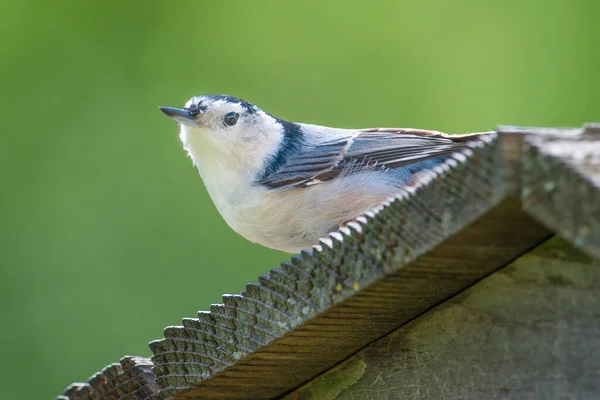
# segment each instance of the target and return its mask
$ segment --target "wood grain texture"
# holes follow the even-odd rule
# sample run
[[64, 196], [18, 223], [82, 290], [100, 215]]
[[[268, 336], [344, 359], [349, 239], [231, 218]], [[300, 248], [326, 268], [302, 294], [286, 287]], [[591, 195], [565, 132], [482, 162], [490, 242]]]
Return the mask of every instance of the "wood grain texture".
[[63, 395], [56, 397], [57, 400], [96, 400], [100, 399], [109, 400], [125, 399], [134, 400], [147, 400], [154, 399], [158, 393], [159, 389], [155, 382], [155, 375], [152, 369], [153, 364], [150, 359], [139, 357], [127, 356], [121, 359], [119, 363], [111, 364], [91, 377], [87, 383], [75, 383], [66, 388]]
[[[507, 201], [472, 225], [428, 253], [387, 276], [382, 276], [374, 283], [334, 306], [329, 305], [323, 312], [255, 351], [211, 378], [202, 382], [194, 389], [179, 393], [174, 398], [274, 398], [281, 395], [324, 370], [336, 364], [367, 344], [459, 291], [512, 259], [515, 255], [528, 251], [526, 246], [540, 241], [548, 236], [548, 231], [536, 223], [521, 211], [517, 201]], [[333, 279], [325, 283], [333, 293], [342, 280]], [[507, 227], [507, 222], [522, 227], [517, 233]], [[394, 268], [385, 257], [380, 265], [386, 268]], [[354, 290], [351, 280], [341, 290]], [[331, 264], [336, 270], [340, 265]]]
[[526, 138], [524, 162], [522, 200], [524, 209], [548, 227], [590, 254], [600, 257], [600, 130], [597, 125], [590, 124], [578, 135], [557, 135], [550, 137], [543, 137], [532, 135]]
[[[197, 318], [185, 318], [180, 326], [166, 327], [163, 339], [151, 342], [152, 362], [143, 360], [147, 379], [143, 395], [136, 386], [133, 392], [121, 391], [118, 397], [108, 397], [99, 379], [67, 388], [63, 399], [144, 398], [268, 399], [280, 397], [312, 379], [393, 330], [408, 322], [506, 264], [549, 237], [551, 231], [533, 218], [527, 199], [546, 204], [539, 188], [523, 197], [528, 212], [523, 212], [520, 195], [536, 185], [535, 162], [555, 161], [535, 147], [534, 140], [547, 143], [559, 136], [576, 142], [594, 133], [593, 126], [585, 136], [577, 129], [498, 127], [499, 134], [486, 134], [427, 175], [399, 196], [322, 240], [321, 244], [262, 276], [239, 295], [225, 295], [222, 304], [212, 305], [209, 311], [199, 312]], [[578, 191], [559, 204], [584, 203], [589, 215], [596, 216], [597, 192]], [[362, 368], [358, 363], [345, 372], [355, 378]], [[553, 176], [553, 167], [542, 171], [545, 176]], [[104, 385], [123, 385], [109, 378]], [[567, 176], [562, 158], [558, 169]], [[593, 224], [591, 237], [595, 238], [599, 231]]]
[[337, 233], [312, 252], [307, 252], [261, 278], [259, 284], [250, 284], [240, 296], [225, 296], [223, 305], [214, 305], [209, 313], [200, 313], [198, 319], [185, 319], [182, 327], [170, 327], [165, 330], [165, 339], [151, 343], [158, 383], [164, 396], [176, 398], [277, 398], [343, 360], [366, 345], [466, 287], [548, 237], [549, 232], [522, 212], [517, 198], [506, 198], [501, 146], [493, 133], [472, 144], [472, 150], [457, 155], [417, 188]]
[[285, 397], [286, 400], [331, 399], [348, 400], [357, 399], [461, 399], [465, 400], [494, 399], [598, 399], [600, 391], [600, 260], [594, 260], [562, 239], [554, 238], [456, 296], [374, 343], [341, 364]]

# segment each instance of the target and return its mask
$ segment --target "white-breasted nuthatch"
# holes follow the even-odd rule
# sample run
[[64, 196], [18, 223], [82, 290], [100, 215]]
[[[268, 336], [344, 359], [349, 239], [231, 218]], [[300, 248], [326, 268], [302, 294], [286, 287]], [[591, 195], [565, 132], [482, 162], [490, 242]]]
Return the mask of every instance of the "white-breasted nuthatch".
[[180, 139], [197, 168], [217, 208], [231, 228], [247, 239], [268, 247], [289, 252], [297, 252], [318, 243], [319, 239], [372, 208], [381, 204], [414, 183], [421, 174], [441, 163], [453, 153], [463, 148], [473, 135], [446, 135], [437, 131], [383, 128], [367, 129], [339, 129], [285, 121], [270, 114], [250, 103], [235, 97], [222, 95], [218, 96], [195, 96], [188, 101], [184, 108], [160, 107], [163, 112], [180, 123]]

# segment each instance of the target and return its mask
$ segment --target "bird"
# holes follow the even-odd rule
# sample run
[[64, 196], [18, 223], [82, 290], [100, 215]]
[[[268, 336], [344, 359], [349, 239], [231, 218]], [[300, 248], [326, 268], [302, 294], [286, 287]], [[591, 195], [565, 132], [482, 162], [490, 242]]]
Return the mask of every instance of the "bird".
[[298, 253], [319, 244], [319, 240], [375, 207], [398, 195], [418, 182], [419, 177], [446, 161], [480, 134], [450, 135], [430, 130], [398, 128], [344, 129], [288, 121], [277, 117], [249, 102], [230, 95], [202, 95], [192, 97], [183, 108], [160, 106], [160, 110], [180, 124], [179, 136], [185, 150], [193, 161], [218, 211], [233, 230], [248, 240], [270, 248], [290, 253]]

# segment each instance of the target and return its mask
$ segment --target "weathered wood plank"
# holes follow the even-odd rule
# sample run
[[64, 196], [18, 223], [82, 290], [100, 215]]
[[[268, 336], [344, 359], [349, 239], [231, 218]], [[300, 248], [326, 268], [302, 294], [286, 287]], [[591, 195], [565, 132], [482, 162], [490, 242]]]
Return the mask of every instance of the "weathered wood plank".
[[[334, 365], [365, 345], [461, 290], [528, 249], [528, 245], [538, 242], [548, 235], [548, 231], [534, 222], [519, 209], [517, 200], [507, 202], [427, 254], [402, 268], [398, 271], [380, 279], [374, 284], [363, 289], [354, 296], [337, 305], [330, 307], [294, 330], [244, 358], [210, 379], [200, 383], [197, 388], [178, 394], [175, 398], [248, 398], [250, 391], [252, 398], [272, 398], [280, 395], [317, 372]], [[508, 222], [523, 227], [516, 232], [512, 229], [506, 229]]]
[[171, 395], [175, 398], [249, 398], [277, 398], [343, 360], [361, 348], [502, 266], [549, 236], [549, 232], [521, 211], [516, 189], [508, 192], [507, 187], [518, 187], [521, 138], [513, 139], [514, 149], [499, 142], [493, 133], [472, 144], [472, 149], [457, 156], [414, 190], [336, 234], [312, 253], [307, 252], [260, 279], [260, 283], [249, 285], [241, 296], [224, 296], [224, 306], [215, 305], [211, 313], [200, 313], [198, 322], [184, 321], [184, 327], [167, 328], [164, 339], [151, 344], [158, 382], [164, 395]]
[[346, 361], [287, 396], [285, 400], [314, 399], [474, 399], [598, 399], [600, 391], [600, 260], [593, 260], [560, 238], [554, 238], [463, 292], [367, 347]]
[[526, 138], [522, 198], [524, 209], [548, 227], [590, 254], [600, 257], [600, 131], [596, 125], [588, 125], [582, 135], [561, 134], [550, 137], [530, 136]]
[[87, 383], [75, 383], [66, 388], [64, 394], [55, 398], [58, 400], [95, 400], [99, 399], [114, 400], [120, 399], [137, 400], [146, 400], [155, 399], [159, 391], [159, 389], [155, 381], [156, 377], [152, 370], [153, 364], [151, 360], [146, 358], [128, 356], [122, 358], [119, 363], [111, 364], [91, 377]]
[[[501, 127], [498, 135], [491, 133], [473, 141], [470, 149], [454, 155], [452, 159], [423, 178], [392, 202], [369, 213], [328, 238], [312, 252], [306, 252], [260, 278], [258, 283], [248, 285], [241, 295], [225, 295], [222, 304], [212, 305], [209, 312], [200, 312], [197, 318], [185, 318], [181, 325], [165, 329], [165, 338], [151, 343], [153, 370], [157, 382], [147, 396], [183, 398], [276, 398], [301, 385], [347, 358], [365, 346], [440, 303], [519, 256], [548, 237], [551, 232], [522, 210], [519, 195], [537, 181], [522, 179], [535, 167], [522, 163], [532, 146], [527, 137], [535, 132], [544, 141], [559, 134], [571, 140], [580, 140], [581, 129], [568, 130]], [[102, 385], [77, 384], [66, 391], [65, 398], [105, 398]], [[571, 200], [589, 202], [596, 199], [577, 192]], [[123, 390], [117, 398], [138, 398]]]

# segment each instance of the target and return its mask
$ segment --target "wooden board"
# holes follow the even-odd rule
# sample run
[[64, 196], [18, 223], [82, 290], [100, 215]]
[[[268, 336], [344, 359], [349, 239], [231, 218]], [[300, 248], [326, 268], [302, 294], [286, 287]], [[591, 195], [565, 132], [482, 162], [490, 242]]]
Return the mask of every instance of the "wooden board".
[[119, 363], [115, 363], [108, 366], [90, 378], [88, 383], [75, 383], [66, 388], [63, 395], [57, 396], [55, 400], [67, 400], [71, 399], [92, 400], [104, 399], [105, 400], [113, 400], [126, 398], [132, 400], [153, 398], [159, 393], [159, 389], [156, 383], [156, 376], [152, 370], [153, 364], [150, 359], [141, 357], [127, 356], [121, 359]]
[[524, 165], [522, 198], [524, 209], [548, 227], [590, 254], [600, 258], [600, 124], [591, 124], [586, 127], [581, 135], [562, 134], [551, 137], [542, 137], [534, 135], [526, 138]]
[[199, 320], [184, 320], [184, 327], [167, 328], [164, 339], [151, 344], [157, 379], [163, 393], [177, 399], [202, 398], [240, 399], [245, 398], [265, 399], [276, 398], [297, 387], [348, 357], [366, 345], [475, 282], [547, 238], [551, 234], [521, 210], [516, 190], [508, 191], [506, 187], [518, 187], [522, 135], [508, 136], [499, 142], [495, 135], [488, 135], [464, 154], [457, 154], [454, 160], [412, 192], [372, 214], [353, 230], [335, 236], [321, 249], [305, 254], [262, 278], [259, 285], [249, 285], [242, 296], [225, 296], [223, 305], [215, 305], [209, 313], [199, 313]]
[[[427, 174], [397, 197], [323, 240], [320, 245], [260, 277], [258, 283], [249, 284], [241, 294], [223, 296], [223, 304], [215, 304], [196, 318], [184, 318], [182, 326], [166, 327], [163, 339], [152, 342], [151, 368], [140, 370], [142, 381], [155, 383], [151, 391], [123, 392], [123, 397], [105, 397], [104, 388], [121, 384], [119, 374], [103, 383], [94, 377], [86, 384], [77, 384], [68, 388], [64, 397], [73, 400], [86, 399], [123, 398], [144, 400], [158, 398], [271, 399], [285, 395], [351, 356], [356, 352], [505, 265], [548, 238], [554, 229], [593, 255], [597, 236], [597, 187], [589, 169], [577, 174], [584, 181], [572, 186], [572, 162], [563, 157], [556, 164], [554, 155], [540, 148], [559, 137], [583, 144], [591, 132], [582, 135], [582, 129], [552, 129], [501, 127], [498, 132], [480, 136], [470, 146]], [[563, 232], [572, 214], [566, 206], [580, 203], [585, 211], [578, 220], [578, 235], [570, 236]], [[559, 186], [554, 188], [560, 196], [548, 196], [545, 181], [556, 178]], [[546, 213], [557, 215], [556, 224]], [[584, 232], [584, 244], [578, 242]], [[570, 191], [574, 187], [586, 189]]]
[[[431, 251], [388, 276], [383, 276], [370, 286], [363, 288], [355, 295], [336, 305], [328, 307], [322, 312], [290, 331], [208, 379], [200, 382], [193, 389], [177, 392], [174, 398], [219, 398], [223, 399], [242, 398], [275, 398], [296, 387], [343, 360], [369, 343], [415, 317], [512, 260], [515, 256], [526, 252], [534, 243], [538, 243], [548, 237], [549, 232], [520, 210], [517, 200], [505, 202], [470, 226]], [[334, 288], [337, 283], [333, 281], [325, 284]], [[521, 226], [516, 232], [513, 226]]]
[[285, 400], [314, 399], [374, 399], [541, 399], [600, 399], [600, 264], [561, 239], [555, 238], [458, 295], [369, 346], [343, 363], [287, 396]]

